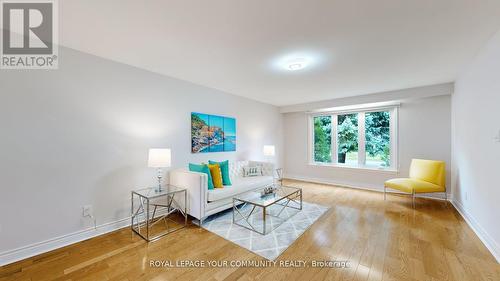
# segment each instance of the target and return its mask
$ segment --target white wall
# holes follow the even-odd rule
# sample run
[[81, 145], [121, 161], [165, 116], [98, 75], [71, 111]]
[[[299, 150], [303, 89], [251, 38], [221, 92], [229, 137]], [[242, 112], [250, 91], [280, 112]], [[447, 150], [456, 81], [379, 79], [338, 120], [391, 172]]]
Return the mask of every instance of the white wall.
[[[0, 206], [0, 264], [38, 250], [60, 245], [60, 241], [73, 241], [70, 236], [45, 245], [25, 249], [17, 253], [10, 250], [88, 229], [92, 223], [82, 218], [82, 205], [92, 204], [98, 225], [119, 221], [130, 215], [130, 190], [155, 184], [155, 171], [146, 167], [148, 147], [167, 147], [172, 149], [173, 167], [186, 167], [188, 162], [199, 162], [211, 159], [263, 159], [262, 148], [264, 144], [276, 144], [278, 163], [281, 155], [282, 117], [276, 107], [160, 75], [65, 48], [60, 48], [60, 70], [0, 71], [0, 183], [1, 187]], [[237, 152], [190, 154], [190, 115], [192, 111], [236, 117], [237, 121]]]
[[[399, 111], [399, 173], [344, 168], [325, 166], [308, 165], [308, 145], [307, 141], [308, 127], [308, 120], [306, 112], [292, 112], [284, 114], [285, 175], [290, 178], [303, 179], [369, 189], [382, 190], [384, 181], [391, 178], [408, 176], [410, 162], [412, 158], [418, 158], [444, 160], [447, 164], [448, 183], [450, 182], [451, 146], [451, 127], [450, 96], [448, 91], [448, 95], [444, 95], [417, 99], [400, 100], [401, 104]], [[356, 104], [356, 100], [351, 98], [352, 104]], [[328, 102], [329, 106], [336, 103]]]
[[456, 82], [456, 90], [452, 97], [453, 135], [453, 183], [454, 202], [457, 207], [464, 215], [478, 235], [500, 262], [500, 226], [499, 222], [500, 214], [500, 142], [494, 139], [499, 134], [500, 126], [500, 30], [484, 48], [466, 70], [459, 77]]

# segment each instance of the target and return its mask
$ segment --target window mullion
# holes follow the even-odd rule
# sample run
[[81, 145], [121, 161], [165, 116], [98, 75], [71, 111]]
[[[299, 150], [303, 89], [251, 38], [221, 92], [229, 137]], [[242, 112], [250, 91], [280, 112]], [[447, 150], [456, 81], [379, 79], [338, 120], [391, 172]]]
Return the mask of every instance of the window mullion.
[[365, 112], [362, 112], [358, 113], [358, 165], [360, 166], [364, 166], [366, 162], [365, 140]]

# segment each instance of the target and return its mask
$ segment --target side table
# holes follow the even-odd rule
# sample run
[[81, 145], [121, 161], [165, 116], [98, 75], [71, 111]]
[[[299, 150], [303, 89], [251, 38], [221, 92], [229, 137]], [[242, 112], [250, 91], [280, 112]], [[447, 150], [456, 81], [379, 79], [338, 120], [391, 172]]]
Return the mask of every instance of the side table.
[[[158, 192], [154, 187], [136, 190], [131, 192], [131, 230], [149, 242], [157, 239], [168, 234], [185, 227], [187, 224], [187, 213], [186, 209], [187, 203], [187, 193], [186, 189], [168, 185]], [[175, 213], [179, 213], [182, 222], [176, 221], [171, 218]], [[157, 224], [162, 221], [165, 225], [164, 231], [159, 231], [160, 227]], [[179, 205], [179, 200], [182, 204]]]

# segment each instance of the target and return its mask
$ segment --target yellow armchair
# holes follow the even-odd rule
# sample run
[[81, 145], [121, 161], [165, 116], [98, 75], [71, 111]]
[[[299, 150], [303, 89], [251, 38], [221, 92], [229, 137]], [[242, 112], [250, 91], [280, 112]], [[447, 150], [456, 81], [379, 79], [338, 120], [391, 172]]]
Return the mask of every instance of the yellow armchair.
[[443, 161], [426, 160], [418, 159], [412, 159], [410, 170], [409, 178], [397, 178], [389, 180], [384, 183], [384, 200], [386, 200], [386, 189], [388, 188], [398, 190], [412, 195], [412, 203], [414, 209], [415, 207], [415, 195], [418, 193], [425, 193], [444, 192], [446, 200], [447, 199], [446, 192], [446, 179], [445, 162]]

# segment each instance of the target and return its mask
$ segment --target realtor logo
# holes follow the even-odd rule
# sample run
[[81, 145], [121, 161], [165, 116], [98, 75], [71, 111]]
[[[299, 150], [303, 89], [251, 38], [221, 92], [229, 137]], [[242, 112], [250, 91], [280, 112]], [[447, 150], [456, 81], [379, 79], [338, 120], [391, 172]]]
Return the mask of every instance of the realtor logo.
[[28, 1], [0, 0], [1, 12], [1, 24], [2, 34], [0, 68], [7, 69], [56, 69], [58, 66], [58, 45], [57, 5], [56, 0], [45, 0], [41, 1], [37, 0]]

